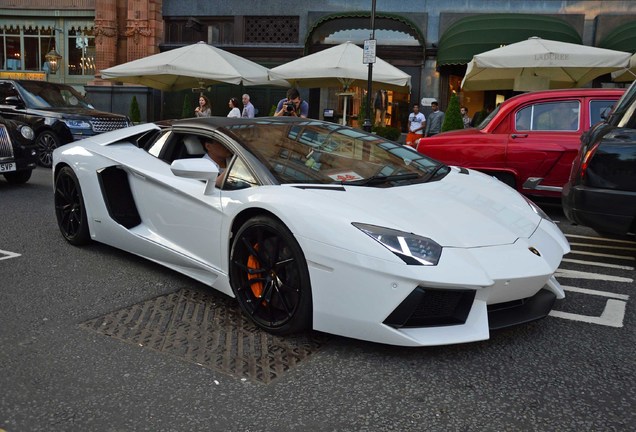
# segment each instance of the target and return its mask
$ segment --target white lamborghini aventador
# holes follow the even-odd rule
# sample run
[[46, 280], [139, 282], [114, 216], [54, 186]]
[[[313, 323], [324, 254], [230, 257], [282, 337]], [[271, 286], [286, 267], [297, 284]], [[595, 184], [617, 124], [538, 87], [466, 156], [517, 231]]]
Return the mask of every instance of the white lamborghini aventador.
[[[73, 245], [82, 245], [94, 239], [172, 268], [237, 299], [244, 312], [261, 328], [282, 335], [307, 328], [381, 343], [410, 346], [439, 345], [488, 339], [490, 330], [544, 318], [564, 293], [553, 275], [570, 246], [558, 228], [531, 202], [496, 179], [472, 170], [444, 165], [412, 149], [356, 129], [316, 120], [283, 118], [230, 119], [226, 118], [201, 118], [135, 126], [103, 134], [56, 149], [53, 156], [54, 199], [57, 219], [62, 235]], [[204, 157], [206, 141], [223, 145], [231, 154], [221, 173], [215, 164]]]

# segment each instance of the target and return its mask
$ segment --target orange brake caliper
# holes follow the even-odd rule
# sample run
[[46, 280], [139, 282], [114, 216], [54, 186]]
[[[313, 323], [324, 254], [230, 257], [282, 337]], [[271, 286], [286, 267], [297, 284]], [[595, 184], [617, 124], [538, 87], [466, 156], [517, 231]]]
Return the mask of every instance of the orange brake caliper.
[[[259, 298], [262, 296], [264, 288], [263, 286], [263, 282], [254, 282], [249, 285], [255, 297]], [[260, 263], [254, 255], [250, 255], [247, 261], [247, 265], [248, 269], [254, 270], [260, 268]], [[247, 277], [249, 280], [261, 277], [261, 273], [248, 273]], [[254, 250], [258, 251], [258, 244], [254, 245]]]

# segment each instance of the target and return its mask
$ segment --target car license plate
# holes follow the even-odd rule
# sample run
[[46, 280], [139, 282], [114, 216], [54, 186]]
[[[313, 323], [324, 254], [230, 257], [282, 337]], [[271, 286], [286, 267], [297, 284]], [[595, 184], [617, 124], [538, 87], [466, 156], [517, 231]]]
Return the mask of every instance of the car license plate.
[[12, 162], [8, 163], [0, 163], [0, 173], [7, 172], [15, 171], [16, 169], [16, 164], [15, 162]]

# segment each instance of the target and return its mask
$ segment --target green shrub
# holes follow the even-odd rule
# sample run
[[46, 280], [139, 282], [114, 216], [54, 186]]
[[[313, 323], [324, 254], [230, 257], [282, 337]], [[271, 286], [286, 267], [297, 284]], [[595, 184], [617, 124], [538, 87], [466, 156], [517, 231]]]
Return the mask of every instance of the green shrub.
[[130, 120], [135, 124], [137, 124], [141, 122], [141, 118], [139, 106], [135, 95], [134, 97], [133, 95], [132, 100], [130, 105], [129, 114]]
[[182, 111], [181, 118], [187, 118], [194, 117], [194, 109], [192, 105], [192, 98], [191, 93], [187, 92], [189, 93], [185, 93]]
[[400, 129], [394, 127], [386, 126], [373, 126], [372, 131], [377, 135], [392, 141], [398, 141], [401, 135]]
[[460, 110], [459, 99], [457, 95], [453, 94], [450, 99], [449, 104], [445, 113], [445, 117], [442, 125], [441, 132], [463, 129], [464, 127], [462, 118]]

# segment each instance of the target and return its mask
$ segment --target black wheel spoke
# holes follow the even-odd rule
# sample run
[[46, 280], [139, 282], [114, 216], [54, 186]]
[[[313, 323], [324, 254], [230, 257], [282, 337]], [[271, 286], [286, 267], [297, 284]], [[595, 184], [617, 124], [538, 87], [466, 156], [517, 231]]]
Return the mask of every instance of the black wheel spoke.
[[281, 287], [276, 284], [274, 284], [274, 292], [280, 301], [288, 317], [292, 317], [293, 307], [292, 308], [287, 302], [286, 298], [284, 294], [281, 290]]

